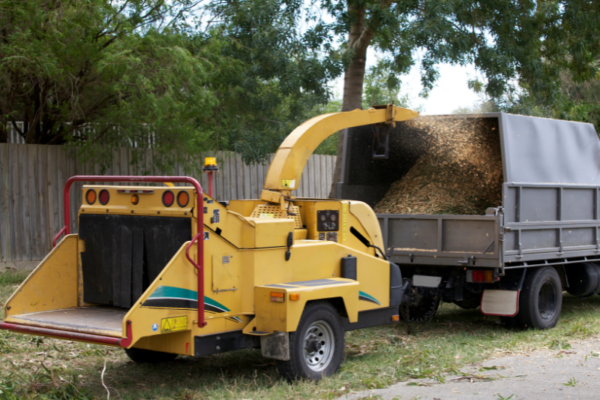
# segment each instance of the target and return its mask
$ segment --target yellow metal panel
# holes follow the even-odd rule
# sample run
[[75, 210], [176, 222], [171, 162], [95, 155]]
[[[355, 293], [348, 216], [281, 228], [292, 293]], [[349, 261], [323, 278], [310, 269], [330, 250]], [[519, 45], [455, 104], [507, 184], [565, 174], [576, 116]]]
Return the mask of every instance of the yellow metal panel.
[[[250, 315], [242, 315], [242, 292], [253, 294], [253, 279], [240, 279], [245, 276], [244, 271], [251, 274], [253, 270], [251, 260], [247, 262], [243, 261], [243, 251], [238, 250], [219, 235], [211, 234], [209, 239], [205, 242], [205, 302], [208, 306], [215, 305], [220, 308], [206, 308], [204, 314], [208, 325], [202, 329], [198, 327], [197, 308], [175, 308], [151, 306], [151, 302], [145, 303], [155, 293], [167, 293], [167, 288], [176, 293], [180, 289], [185, 293], [193, 293], [194, 301], [197, 297], [197, 272], [185, 256], [185, 250], [189, 242], [185, 243], [132, 308], [123, 320], [132, 320], [133, 340], [132, 347], [149, 346], [169, 346], [151, 349], [162, 351], [176, 352], [180, 354], [193, 354], [193, 347], [185, 353], [185, 345], [196, 335], [207, 335], [227, 331], [242, 330], [251, 319]], [[229, 256], [230, 263], [234, 268], [231, 273], [231, 282], [239, 279], [239, 290], [219, 292], [213, 291], [212, 266], [213, 257]], [[160, 328], [164, 318], [179, 318], [187, 315], [188, 335], [177, 333], [162, 333]], [[198, 253], [194, 244], [190, 251], [190, 256], [196, 258]], [[161, 339], [146, 339], [158, 336], [170, 337], [168, 341]], [[241, 274], [236, 278], [235, 268]], [[221, 264], [218, 273], [223, 273]], [[248, 306], [253, 311], [252, 302]], [[220, 276], [225, 280], [230, 279]]]
[[227, 205], [227, 210], [235, 212], [243, 216], [247, 217], [251, 215], [256, 206], [260, 204], [264, 204], [264, 200], [230, 200], [228, 207]]
[[232, 291], [240, 289], [240, 265], [241, 257], [237, 257], [230, 253], [225, 254], [221, 253], [212, 256], [212, 290], [216, 292], [225, 291]]
[[[82, 189], [82, 204], [79, 210], [80, 214], [138, 215], [153, 216], [163, 216], [190, 217], [192, 210], [195, 206], [195, 189], [192, 187], [171, 187], [149, 186], [122, 186], [100, 185], [84, 185]], [[162, 201], [162, 197], [165, 191], [171, 191], [175, 197], [173, 205], [169, 207], [165, 206]], [[180, 191], [185, 191], [189, 197], [189, 201], [185, 207], [180, 207], [177, 202], [177, 196]], [[136, 193], [139, 199], [138, 203], [134, 205], [131, 201], [132, 193], [125, 193], [134, 190], [145, 190], [154, 192], [152, 193]], [[96, 190], [96, 200], [92, 205], [86, 202], [86, 192], [90, 189]], [[108, 191], [110, 197], [109, 201], [106, 205], [102, 205], [99, 200], [100, 191], [104, 189]]]
[[[347, 311], [350, 322], [356, 322], [358, 318], [359, 282], [336, 277], [337, 284], [318, 286], [287, 288], [263, 286], [255, 288], [256, 314], [256, 327], [258, 331], [272, 332], [277, 331], [291, 332], [295, 331], [299, 322], [307, 302], [315, 300], [325, 300], [335, 298], [342, 298]], [[281, 303], [271, 301], [270, 292], [277, 292], [284, 293], [285, 301]], [[292, 293], [301, 295], [299, 301], [290, 301], [288, 296]]]
[[73, 234], [65, 237], [39, 264], [13, 294], [5, 304], [6, 321], [10, 323], [10, 317], [15, 315], [77, 307], [78, 303], [78, 235]]
[[184, 355], [194, 355], [194, 338], [190, 330], [180, 332], [165, 334], [154, 336], [150, 336], [142, 338], [136, 342], [134, 347], [144, 349], [158, 351]]
[[294, 232], [294, 240], [306, 240], [307, 238], [307, 229], [295, 229]]
[[363, 202], [354, 201], [350, 201], [350, 212], [356, 217], [368, 234], [371, 243], [377, 246], [385, 252], [380, 225], [373, 209]]
[[[307, 160], [320, 143], [332, 134], [342, 129], [378, 123], [390, 122], [390, 109], [370, 109], [321, 115], [305, 122], [292, 131], [280, 146], [269, 168], [264, 185], [264, 190], [281, 190], [285, 191], [297, 189]], [[417, 117], [418, 112], [393, 106], [392, 113], [393, 121], [402, 121]], [[264, 200], [273, 201], [268, 199], [266, 193]], [[289, 182], [295, 182], [291, 186]]]
[[[364, 301], [359, 301], [359, 311], [369, 310], [389, 306], [389, 281], [390, 269], [389, 262], [339, 244], [325, 241], [296, 241], [291, 250], [291, 271], [287, 273], [279, 272], [285, 268], [271, 269], [277, 273], [269, 276], [266, 272], [262, 277], [257, 273], [256, 281], [257, 286], [272, 284], [278, 282], [290, 282], [341, 277], [341, 258], [350, 255], [357, 257], [357, 278], [360, 286], [360, 290], [376, 299], [379, 303]], [[257, 272], [259, 271], [261, 263], [257, 261]], [[277, 276], [282, 278], [277, 280]]]
[[291, 219], [295, 221], [295, 229], [302, 229], [302, 225], [303, 227], [300, 211], [298, 206], [293, 206], [288, 203], [289, 207], [282, 209], [280, 205], [266, 204], [257, 205], [255, 209], [252, 213], [250, 217], [254, 219], [258, 218], [283, 219]]
[[250, 221], [255, 225], [255, 248], [274, 247], [282, 247], [287, 245], [287, 238], [290, 232], [294, 232], [295, 226], [294, 220], [286, 219], [255, 219]]

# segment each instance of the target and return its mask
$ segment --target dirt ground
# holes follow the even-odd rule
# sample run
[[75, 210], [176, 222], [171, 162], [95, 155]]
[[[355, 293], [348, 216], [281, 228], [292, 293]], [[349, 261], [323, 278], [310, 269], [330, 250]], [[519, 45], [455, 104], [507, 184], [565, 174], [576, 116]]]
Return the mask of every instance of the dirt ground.
[[385, 389], [364, 391], [340, 397], [345, 400], [353, 400], [366, 398], [440, 400], [487, 399], [501, 400], [532, 399], [548, 400], [553, 399], [573, 399], [583, 400], [600, 399], [600, 335], [589, 339], [572, 342], [568, 348], [549, 350], [538, 350], [531, 353], [495, 357], [482, 363], [462, 368], [459, 375], [446, 375], [444, 384], [432, 379], [416, 379], [400, 383]]

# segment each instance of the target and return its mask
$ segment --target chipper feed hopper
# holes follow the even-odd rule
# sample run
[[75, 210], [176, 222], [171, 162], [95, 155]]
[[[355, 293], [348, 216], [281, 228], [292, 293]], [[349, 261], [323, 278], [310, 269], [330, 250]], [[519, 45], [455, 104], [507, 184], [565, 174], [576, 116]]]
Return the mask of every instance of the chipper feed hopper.
[[[367, 110], [318, 116], [297, 127], [283, 142], [270, 166], [260, 200], [232, 200], [226, 206], [205, 194], [196, 179], [185, 177], [74, 176], [66, 183], [64, 195], [65, 225], [57, 237], [65, 235], [5, 304], [5, 319], [0, 328], [17, 332], [122, 347], [135, 362], [169, 361], [179, 355], [200, 356], [241, 349], [260, 348], [265, 357], [277, 359], [279, 371], [286, 377], [318, 379], [337, 371], [343, 358], [345, 330], [397, 322], [404, 288], [399, 266], [386, 260], [380, 226], [373, 210], [361, 201], [295, 198], [291, 192], [298, 187], [303, 168], [312, 152], [323, 140], [340, 129], [366, 125], [385, 127], [417, 116], [417, 112], [386, 105]], [[79, 233], [70, 233], [69, 193], [72, 182], [104, 183], [84, 186], [78, 214]], [[163, 182], [186, 183], [191, 186], [110, 186], [104, 182]]]

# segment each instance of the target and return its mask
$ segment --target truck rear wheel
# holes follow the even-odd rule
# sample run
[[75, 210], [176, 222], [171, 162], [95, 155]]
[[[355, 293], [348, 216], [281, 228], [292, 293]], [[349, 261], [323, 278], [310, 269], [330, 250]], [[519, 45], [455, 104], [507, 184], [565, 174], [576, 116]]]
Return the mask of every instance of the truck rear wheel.
[[177, 354], [169, 353], [157, 351], [135, 348], [128, 349], [124, 349], [126, 353], [131, 360], [137, 363], [160, 363], [172, 361], [179, 355]]
[[344, 351], [344, 334], [340, 317], [337, 311], [329, 302], [315, 302], [307, 305], [303, 313], [296, 332], [290, 333], [289, 339], [290, 349], [290, 361], [277, 361], [277, 367], [280, 374], [290, 380], [303, 379], [319, 380], [323, 377], [332, 375], [338, 371], [342, 363]]
[[562, 306], [562, 287], [560, 278], [556, 270], [551, 267], [529, 269], [520, 295], [518, 319], [523, 328], [546, 329], [552, 328], [556, 325], [559, 318]]

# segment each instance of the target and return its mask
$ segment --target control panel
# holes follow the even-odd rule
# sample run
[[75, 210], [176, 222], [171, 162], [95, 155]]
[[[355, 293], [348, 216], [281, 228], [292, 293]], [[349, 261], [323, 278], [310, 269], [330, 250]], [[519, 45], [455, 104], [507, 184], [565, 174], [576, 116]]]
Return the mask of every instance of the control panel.
[[335, 232], [339, 231], [339, 210], [317, 210], [317, 230], [321, 232]]

